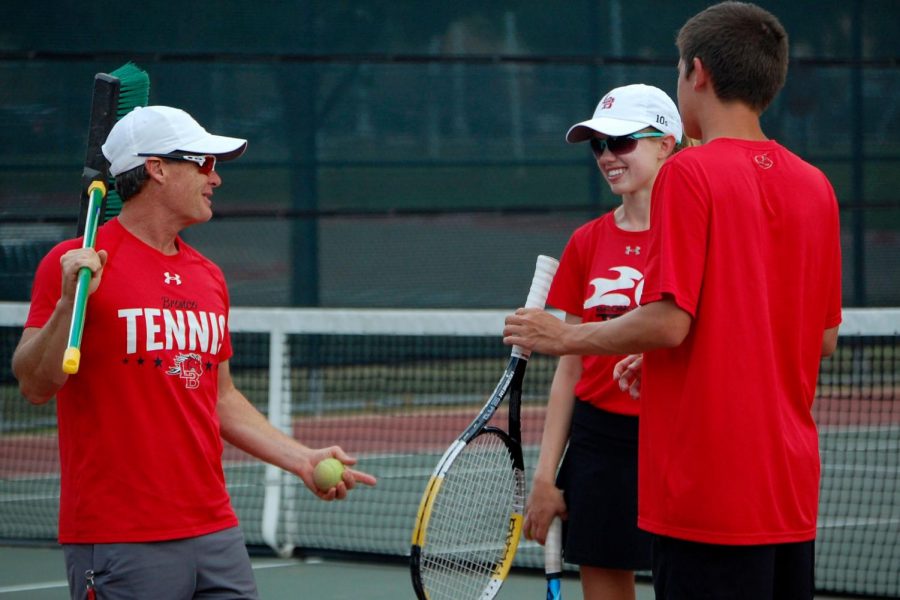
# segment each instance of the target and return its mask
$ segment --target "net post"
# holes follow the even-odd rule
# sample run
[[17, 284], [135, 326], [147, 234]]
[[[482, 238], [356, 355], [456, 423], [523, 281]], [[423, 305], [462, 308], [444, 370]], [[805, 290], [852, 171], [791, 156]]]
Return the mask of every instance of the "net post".
[[[286, 332], [277, 328], [270, 331], [269, 350], [268, 417], [271, 424], [288, 435], [293, 436], [290, 409], [290, 384], [285, 385], [285, 367], [289, 360], [289, 354], [287, 342], [288, 336]], [[266, 464], [264, 474], [264, 497], [261, 528], [262, 536], [265, 542], [278, 556], [287, 557], [292, 554], [294, 547], [292, 540], [288, 539], [280, 543], [278, 537], [278, 526], [282, 512], [281, 502], [286, 477], [292, 476], [274, 465]]]

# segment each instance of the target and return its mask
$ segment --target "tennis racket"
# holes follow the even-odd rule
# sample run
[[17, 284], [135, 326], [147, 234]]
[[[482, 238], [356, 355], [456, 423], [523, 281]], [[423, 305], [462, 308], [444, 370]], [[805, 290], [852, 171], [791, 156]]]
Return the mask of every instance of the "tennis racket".
[[544, 546], [544, 553], [545, 575], [547, 582], [547, 587], [546, 600], [562, 600], [561, 587], [562, 563], [561, 547], [562, 545], [562, 523], [559, 517], [555, 517], [551, 523], [548, 531]]
[[[413, 587], [419, 600], [490, 600], [497, 594], [509, 571], [518, 545], [523, 519], [525, 482], [520, 430], [520, 411], [522, 384], [529, 355], [527, 350], [514, 346], [506, 369], [480, 413], [445, 452], [435, 468], [421, 500], [412, 539], [411, 556], [411, 571]], [[525, 307], [543, 308], [558, 262], [548, 256], [539, 256]], [[487, 425], [507, 394], [509, 398], [509, 432]]]

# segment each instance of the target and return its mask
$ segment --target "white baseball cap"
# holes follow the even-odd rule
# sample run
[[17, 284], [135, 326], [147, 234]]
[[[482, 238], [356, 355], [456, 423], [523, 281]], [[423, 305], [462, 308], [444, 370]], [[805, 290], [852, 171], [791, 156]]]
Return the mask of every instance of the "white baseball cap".
[[247, 140], [210, 134], [183, 110], [166, 106], [135, 107], [114, 125], [102, 147], [103, 154], [110, 163], [110, 174], [114, 176], [144, 164], [147, 155], [162, 155], [177, 152], [215, 155], [219, 161], [237, 158], [246, 150]]
[[641, 84], [634, 84], [616, 88], [608, 92], [598, 104], [591, 119], [573, 125], [566, 134], [566, 141], [570, 143], [584, 142], [594, 136], [594, 132], [609, 136], [622, 136], [634, 133], [648, 127], [652, 127], [664, 133], [673, 135], [677, 143], [681, 141], [683, 132], [681, 119], [675, 104], [669, 96], [657, 87]]

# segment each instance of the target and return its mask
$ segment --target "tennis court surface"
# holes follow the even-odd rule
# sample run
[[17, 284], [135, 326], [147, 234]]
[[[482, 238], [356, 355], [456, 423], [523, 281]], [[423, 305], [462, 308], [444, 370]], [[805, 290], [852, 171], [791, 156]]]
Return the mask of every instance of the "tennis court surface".
[[[249, 544], [269, 547], [280, 556], [350, 553], [375, 557], [375, 561], [309, 563], [293, 558], [259, 558], [257, 575], [265, 598], [302, 597], [307, 585], [321, 598], [378, 598], [383, 581], [391, 598], [414, 597], [403, 557], [408, 554], [417, 505], [432, 469], [444, 449], [482, 406], [504, 367], [509, 350], [499, 340], [505, 311], [254, 309], [235, 308], [230, 318], [235, 350], [231, 366], [238, 386], [275, 424], [313, 446], [339, 443], [360, 459], [360, 468], [379, 476], [377, 488], [355, 490], [348, 502], [320, 503], [292, 478], [228, 447], [224, 456], [229, 489]], [[846, 310], [838, 352], [823, 362], [815, 409], [820, 434], [823, 470], [817, 550], [817, 588], [823, 593], [900, 598], [900, 343], [900, 309]], [[23, 303], [0, 304], [0, 539], [22, 544], [47, 543], [55, 538], [59, 485], [54, 406], [32, 407], [20, 397], [8, 368], [27, 308]], [[38, 591], [12, 592], [12, 586], [63, 579], [61, 559], [43, 557], [53, 549], [16, 547], [0, 551], [0, 598], [65, 598], [65, 589]], [[556, 360], [536, 355], [526, 376], [522, 418], [526, 468], [534, 468], [543, 421], [543, 408]], [[523, 542], [515, 560], [515, 576], [501, 598], [543, 593], [543, 577], [532, 575], [543, 560], [538, 546]], [[268, 592], [269, 579], [290, 581], [286, 590]], [[576, 580], [567, 580], [567, 598], [581, 598]]]
[[[323, 600], [389, 600], [416, 599], [410, 583], [408, 565], [396, 560], [377, 562], [369, 560], [331, 559], [327, 560], [312, 556], [304, 558], [253, 557], [253, 566], [261, 598], [267, 600], [315, 598]], [[66, 584], [61, 550], [54, 548], [29, 548], [0, 546], [0, 564], [5, 565], [0, 575], [0, 600], [67, 600], [69, 596]], [[498, 600], [512, 600], [524, 598], [542, 598], [546, 588], [543, 575], [534, 570], [514, 569], [497, 596]], [[575, 576], [563, 579], [563, 597], [567, 600], [582, 600], [580, 585]], [[654, 598], [650, 583], [643, 578], [638, 584], [637, 600], [650, 600]], [[817, 600], [824, 600], [835, 597], [816, 594]]]

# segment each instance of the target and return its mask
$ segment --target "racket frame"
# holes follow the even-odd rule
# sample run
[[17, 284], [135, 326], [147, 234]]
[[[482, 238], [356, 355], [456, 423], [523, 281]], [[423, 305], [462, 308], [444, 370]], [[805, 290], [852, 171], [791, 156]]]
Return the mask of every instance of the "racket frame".
[[[428, 600], [421, 572], [423, 547], [425, 543], [432, 510], [445, 476], [461, 452], [478, 436], [488, 432], [497, 435], [503, 440], [512, 459], [513, 473], [516, 482], [512, 511], [510, 516], [504, 554], [480, 598], [486, 600], [494, 597], [508, 574], [519, 543], [524, 517], [525, 485], [524, 459], [521, 444], [521, 426], [520, 417], [522, 385], [528, 358], [514, 352], [493, 392], [477, 416], [463, 432], [445, 451], [434, 470], [419, 506], [410, 554], [411, 574], [414, 589], [419, 600]], [[508, 433], [498, 428], [487, 425], [506, 396], [510, 396]]]
[[[498, 563], [487, 585], [478, 600], [489, 600], [497, 594], [510, 569], [519, 543], [524, 518], [525, 484], [524, 462], [521, 445], [521, 406], [522, 384], [530, 352], [518, 346], [513, 346], [510, 358], [502, 376], [477, 416], [443, 454], [433, 472], [419, 505], [410, 553], [411, 578], [418, 600], [429, 600], [422, 577], [422, 556], [433, 507], [446, 474], [456, 459], [469, 443], [485, 431], [500, 435], [511, 455], [515, 482], [515, 490], [503, 557]], [[534, 276], [525, 306], [529, 308], [543, 308], [558, 262], [553, 258], [541, 255], [537, 260]], [[507, 395], [509, 399], [508, 434], [497, 428], [487, 425]]]

